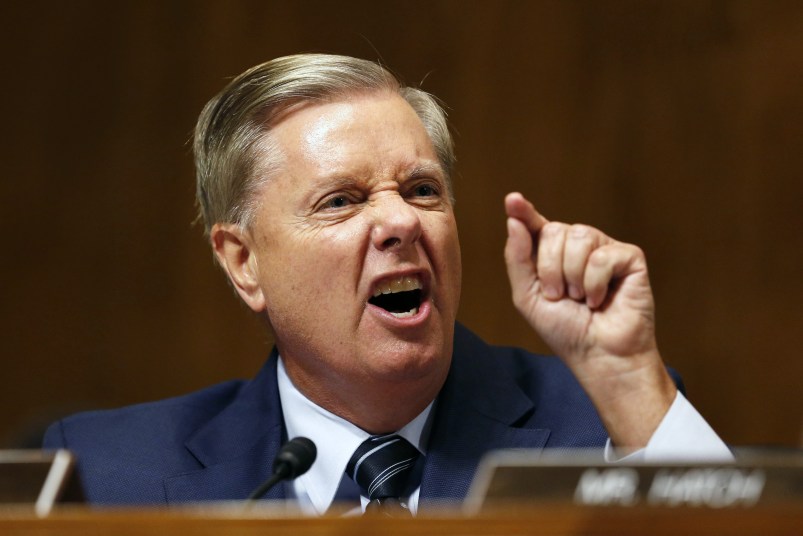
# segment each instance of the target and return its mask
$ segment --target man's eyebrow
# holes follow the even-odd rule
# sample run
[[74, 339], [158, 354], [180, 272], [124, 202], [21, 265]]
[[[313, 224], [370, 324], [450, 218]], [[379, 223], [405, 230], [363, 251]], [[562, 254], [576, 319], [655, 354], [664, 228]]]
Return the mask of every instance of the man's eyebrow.
[[331, 174], [325, 174], [317, 178], [315, 184], [316, 187], [329, 188], [333, 188], [344, 187], [353, 185], [355, 181], [354, 177], [348, 174], [338, 173], [333, 173]]
[[441, 165], [437, 163], [426, 163], [416, 165], [409, 173], [409, 177], [414, 178], [425, 176], [436, 175], [441, 178], [444, 178], [445, 174]]
[[353, 186], [357, 181], [354, 174], [340, 170], [334, 171], [324, 171], [323, 173], [309, 176], [308, 188], [315, 191], [324, 190], [329, 190]]

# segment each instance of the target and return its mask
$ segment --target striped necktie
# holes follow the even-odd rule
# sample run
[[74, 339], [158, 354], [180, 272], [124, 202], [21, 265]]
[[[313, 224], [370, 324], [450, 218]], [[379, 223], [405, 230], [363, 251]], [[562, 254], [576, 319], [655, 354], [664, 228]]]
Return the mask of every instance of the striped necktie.
[[405, 439], [395, 434], [370, 437], [357, 448], [346, 468], [346, 474], [359, 485], [362, 494], [371, 501], [365, 511], [380, 510], [388, 514], [402, 510], [399, 501], [407, 489], [409, 478], [419, 454], [418, 450]]

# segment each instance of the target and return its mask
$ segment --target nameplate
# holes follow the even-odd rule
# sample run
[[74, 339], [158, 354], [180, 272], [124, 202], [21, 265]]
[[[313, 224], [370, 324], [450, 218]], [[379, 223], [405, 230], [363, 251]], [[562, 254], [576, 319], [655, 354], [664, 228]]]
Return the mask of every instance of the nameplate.
[[760, 504], [795, 501], [803, 503], [803, 455], [767, 456], [737, 455], [737, 462], [724, 464], [695, 463], [633, 464], [614, 464], [601, 462], [601, 455], [582, 454], [550, 455], [522, 450], [491, 452], [481, 463], [467, 497], [466, 510], [475, 513], [484, 509], [518, 503], [555, 501], [583, 506], [611, 506], [626, 507], [637, 506], [722, 508], [751, 507]]
[[38, 516], [47, 516], [57, 502], [79, 502], [84, 498], [79, 483], [73, 474], [75, 463], [75, 457], [66, 450], [48, 451], [26, 450], [0, 450], [0, 505], [30, 505]]

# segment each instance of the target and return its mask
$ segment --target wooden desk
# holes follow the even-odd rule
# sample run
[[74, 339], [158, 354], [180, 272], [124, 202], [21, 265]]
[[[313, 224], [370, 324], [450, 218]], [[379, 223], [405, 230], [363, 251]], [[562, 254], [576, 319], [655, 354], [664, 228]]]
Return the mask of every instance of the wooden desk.
[[152, 509], [92, 510], [81, 508], [62, 509], [43, 519], [37, 519], [30, 509], [0, 509], [0, 536], [26, 535], [100, 536], [156, 535], [163, 536], [251, 536], [330, 536], [353, 535], [367, 536], [482, 535], [663, 535], [711, 534], [734, 535], [784, 535], [803, 534], [803, 508], [798, 504], [785, 504], [750, 509], [644, 508], [581, 508], [560, 504], [542, 504], [501, 510], [472, 517], [461, 516], [456, 512], [443, 511], [441, 515], [406, 519], [375, 517], [342, 518], [338, 517], [302, 518], [285, 516], [267, 517], [262, 512], [253, 512], [242, 515], [239, 510], [198, 508], [159, 510]]

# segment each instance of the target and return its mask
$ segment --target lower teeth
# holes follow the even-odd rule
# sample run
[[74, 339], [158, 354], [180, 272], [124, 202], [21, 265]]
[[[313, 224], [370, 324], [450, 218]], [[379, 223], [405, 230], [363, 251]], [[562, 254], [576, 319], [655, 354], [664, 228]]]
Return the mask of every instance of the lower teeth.
[[392, 315], [397, 318], [405, 318], [413, 316], [418, 313], [418, 309], [417, 307], [410, 310], [410, 311], [398, 313], [394, 312], [391, 312]]

